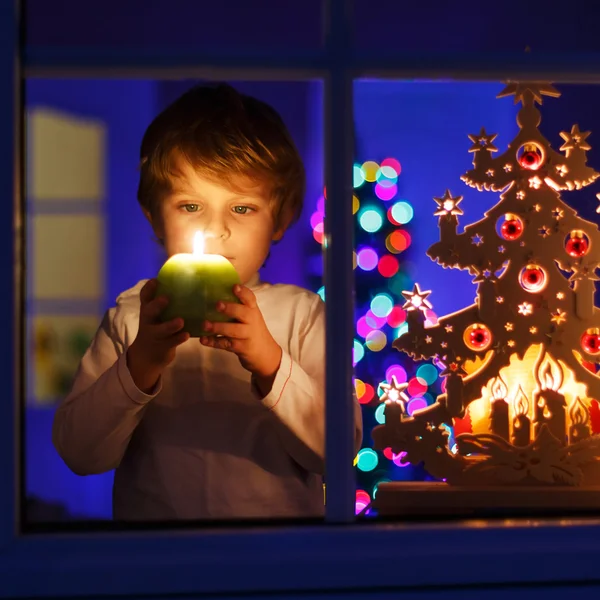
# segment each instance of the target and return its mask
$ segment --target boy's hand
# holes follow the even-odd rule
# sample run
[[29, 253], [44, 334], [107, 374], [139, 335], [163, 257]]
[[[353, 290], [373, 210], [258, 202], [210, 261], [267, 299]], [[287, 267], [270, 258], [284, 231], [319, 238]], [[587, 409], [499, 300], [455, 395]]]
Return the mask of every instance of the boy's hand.
[[263, 393], [268, 393], [265, 387], [270, 389], [269, 380], [271, 384], [280, 366], [282, 351], [280, 347], [269, 332], [257, 303], [254, 293], [248, 288], [244, 286], [234, 286], [233, 292], [240, 300], [242, 304], [218, 302], [217, 310], [230, 317], [236, 319], [238, 323], [205, 322], [206, 330], [225, 337], [202, 336], [199, 341], [205, 346], [227, 350], [236, 354], [242, 366], [254, 374]]
[[183, 319], [176, 318], [164, 323], [160, 322], [159, 317], [168, 304], [168, 299], [163, 296], [155, 297], [158, 282], [154, 279], [150, 279], [141, 289], [140, 296], [141, 301], [138, 333], [134, 341], [127, 351], [127, 365], [134, 382], [141, 391], [148, 393], [153, 389], [164, 369], [174, 360], [177, 347], [189, 339], [189, 333], [180, 331], [184, 325]]

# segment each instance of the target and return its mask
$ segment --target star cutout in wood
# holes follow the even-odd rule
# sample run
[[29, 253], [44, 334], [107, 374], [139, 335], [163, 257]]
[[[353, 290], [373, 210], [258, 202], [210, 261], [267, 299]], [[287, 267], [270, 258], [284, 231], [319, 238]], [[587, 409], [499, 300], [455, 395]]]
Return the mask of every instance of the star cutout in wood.
[[498, 99], [512, 95], [516, 96], [514, 102], [516, 105], [520, 100], [523, 105], [534, 103], [542, 104], [542, 97], [545, 96], [556, 98], [560, 97], [560, 92], [551, 84], [543, 82], [509, 82], [506, 86], [497, 96]]
[[433, 197], [438, 206], [438, 210], [434, 211], [434, 216], [454, 215], [464, 215], [463, 211], [457, 205], [463, 200], [463, 196], [453, 197], [448, 188], [442, 197]]
[[395, 375], [392, 375], [391, 382], [390, 384], [383, 383], [379, 385], [384, 392], [380, 398], [380, 401], [387, 404], [392, 403], [398, 403], [402, 406], [403, 412], [406, 412], [406, 404], [411, 400], [405, 392], [408, 386], [408, 382], [403, 383], [399, 383]]
[[524, 302], [518, 306], [518, 310], [519, 314], [526, 316], [532, 314], [533, 310], [533, 308], [532, 304], [525, 302]]
[[431, 290], [425, 291], [421, 291], [418, 283], [415, 283], [412, 291], [402, 291], [401, 293], [406, 300], [402, 308], [411, 311], [418, 309], [424, 311], [432, 308], [432, 304], [426, 298], [431, 294]]
[[581, 132], [578, 125], [576, 123], [572, 128], [570, 133], [564, 132], [560, 132], [560, 136], [566, 141], [560, 148], [561, 151], [566, 151], [566, 155], [568, 158], [571, 152], [576, 149], [583, 150], [590, 150], [591, 146], [585, 141], [591, 132]]
[[468, 136], [472, 143], [474, 144], [469, 148], [469, 152], [477, 152], [481, 150], [486, 150], [490, 152], [495, 152], [499, 150], [493, 143], [498, 134], [488, 134], [482, 126], [479, 134], [469, 134]]
[[561, 310], [562, 309], [558, 309], [552, 313], [551, 314], [551, 321], [559, 325], [566, 321], [567, 319], [567, 314], [566, 312]]

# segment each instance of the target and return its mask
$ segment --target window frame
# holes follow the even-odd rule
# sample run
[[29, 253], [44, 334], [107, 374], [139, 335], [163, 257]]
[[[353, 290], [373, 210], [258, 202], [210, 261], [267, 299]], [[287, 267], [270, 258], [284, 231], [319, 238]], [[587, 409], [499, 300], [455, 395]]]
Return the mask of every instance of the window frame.
[[[600, 519], [481, 521], [418, 524], [377, 522], [356, 524], [354, 513], [354, 483], [352, 437], [352, 355], [353, 297], [351, 188], [353, 120], [352, 83], [359, 77], [485, 79], [532, 78], [587, 82], [600, 82], [600, 61], [596, 56], [568, 55], [561, 56], [463, 55], [354, 54], [351, 44], [351, 0], [327, 0], [324, 46], [318, 51], [274, 55], [258, 52], [225, 56], [178, 54], [168, 56], [130, 50], [116, 54], [105, 49], [64, 49], [23, 48], [19, 0], [0, 2], [0, 86], [13, 92], [0, 95], [0, 189], [12, 201], [2, 203], [0, 254], [5, 270], [13, 275], [13, 294], [2, 294], [0, 317], [0, 365], [6, 400], [0, 404], [0, 471], [4, 484], [0, 488], [0, 597], [187, 594], [367, 590], [480, 584], [599, 581], [594, 555], [600, 550]], [[23, 536], [19, 534], [20, 444], [23, 411], [19, 390], [22, 380], [20, 357], [23, 256], [22, 240], [23, 122], [22, 86], [24, 76], [190, 76], [209, 75], [214, 78], [292, 79], [321, 78], [325, 84], [324, 110], [327, 199], [325, 281], [327, 288], [327, 416], [327, 443], [328, 501], [324, 525], [104, 533]]]

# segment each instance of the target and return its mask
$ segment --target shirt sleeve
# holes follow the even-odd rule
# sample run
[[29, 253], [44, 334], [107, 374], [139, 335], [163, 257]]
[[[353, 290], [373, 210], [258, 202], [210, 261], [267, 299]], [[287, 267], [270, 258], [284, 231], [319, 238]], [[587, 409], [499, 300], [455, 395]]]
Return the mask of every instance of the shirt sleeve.
[[150, 396], [139, 390], [132, 379], [126, 363], [126, 348], [116, 330], [114, 322], [115, 308], [106, 313], [90, 346], [81, 361], [71, 391], [56, 411], [53, 426], [53, 442], [59, 454], [72, 471], [79, 475], [99, 474], [116, 468], [120, 463], [133, 432], [141, 420], [147, 403], [160, 391], [160, 380]]
[[[292, 356], [284, 350], [279, 368], [270, 391], [262, 400], [264, 405], [275, 413], [282, 423], [282, 438], [287, 451], [297, 463], [310, 472], [324, 473], [325, 437], [325, 313], [323, 301], [317, 296], [311, 305], [308, 316], [297, 335], [299, 336], [298, 355]], [[355, 452], [359, 451], [362, 441], [362, 412], [354, 394], [353, 399], [354, 410]]]

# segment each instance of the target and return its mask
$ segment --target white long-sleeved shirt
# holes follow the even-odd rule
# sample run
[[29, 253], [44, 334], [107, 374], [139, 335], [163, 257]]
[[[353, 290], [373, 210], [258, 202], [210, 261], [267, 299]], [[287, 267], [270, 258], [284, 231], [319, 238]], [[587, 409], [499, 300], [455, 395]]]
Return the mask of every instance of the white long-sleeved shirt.
[[[251, 286], [270, 333], [282, 349], [282, 360], [269, 395], [261, 399], [247, 372], [232, 352], [203, 347], [195, 337], [178, 347], [175, 360], [164, 372], [151, 396], [136, 388], [126, 365], [126, 351], [137, 336], [142, 282], [117, 297], [117, 305], [106, 313], [94, 339], [81, 362], [71, 391], [56, 412], [52, 439], [63, 460], [77, 475], [99, 474], [116, 468], [113, 495], [113, 513], [116, 520], [215, 519], [318, 516], [323, 514], [324, 410], [324, 305], [318, 295], [293, 285], [272, 285], [255, 280]], [[358, 451], [362, 436], [361, 410], [355, 400], [355, 446]]]

